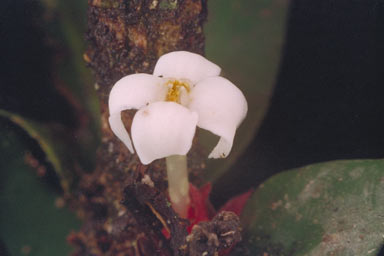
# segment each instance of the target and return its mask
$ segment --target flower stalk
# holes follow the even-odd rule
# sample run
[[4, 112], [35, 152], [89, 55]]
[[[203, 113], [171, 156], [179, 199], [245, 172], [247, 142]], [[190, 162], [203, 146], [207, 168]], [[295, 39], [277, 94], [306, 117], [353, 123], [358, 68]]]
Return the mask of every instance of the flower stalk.
[[166, 165], [168, 181], [168, 189], [171, 202], [173, 208], [178, 215], [183, 218], [187, 218], [188, 208], [190, 203], [189, 190], [188, 172], [187, 165], [187, 157], [184, 155], [173, 155], [166, 158]]

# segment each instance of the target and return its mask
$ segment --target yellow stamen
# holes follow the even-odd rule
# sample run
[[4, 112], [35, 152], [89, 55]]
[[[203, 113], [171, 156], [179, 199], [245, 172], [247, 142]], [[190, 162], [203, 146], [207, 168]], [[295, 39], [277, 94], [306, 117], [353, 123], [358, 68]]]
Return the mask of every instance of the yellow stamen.
[[167, 82], [166, 85], [173, 85], [168, 90], [166, 98], [166, 101], [172, 101], [180, 104], [180, 89], [184, 87], [187, 92], [190, 92], [190, 87], [188, 83], [179, 81], [177, 80], [171, 80]]

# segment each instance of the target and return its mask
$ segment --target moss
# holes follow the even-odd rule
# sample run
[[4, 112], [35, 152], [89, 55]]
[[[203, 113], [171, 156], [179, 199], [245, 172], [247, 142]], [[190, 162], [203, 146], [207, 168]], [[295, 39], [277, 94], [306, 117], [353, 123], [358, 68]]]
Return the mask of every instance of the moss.
[[159, 8], [162, 9], [173, 9], [177, 8], [177, 6], [178, 0], [162, 0], [161, 2], [160, 0]]

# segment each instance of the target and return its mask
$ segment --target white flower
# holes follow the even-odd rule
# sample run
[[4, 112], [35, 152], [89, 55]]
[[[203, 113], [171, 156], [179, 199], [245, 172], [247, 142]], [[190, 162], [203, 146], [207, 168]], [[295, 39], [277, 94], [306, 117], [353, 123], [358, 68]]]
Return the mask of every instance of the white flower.
[[138, 109], [133, 119], [131, 130], [133, 144], [142, 163], [149, 164], [154, 160], [173, 155], [186, 155], [190, 149], [195, 132], [196, 125], [213, 133], [220, 136], [220, 140], [208, 157], [213, 158], [226, 157], [231, 150], [236, 130], [247, 114], [247, 102], [241, 91], [227, 79], [219, 76], [221, 69], [215, 64], [209, 61], [200, 55], [184, 51], [178, 51], [166, 54], [160, 57], [155, 67], [153, 75], [147, 74], [135, 74], [124, 77], [113, 86], [109, 98], [109, 109], [110, 113], [109, 122], [112, 130], [119, 139], [126, 145], [130, 152], [134, 153], [131, 140], [121, 120], [121, 111], [129, 109]]

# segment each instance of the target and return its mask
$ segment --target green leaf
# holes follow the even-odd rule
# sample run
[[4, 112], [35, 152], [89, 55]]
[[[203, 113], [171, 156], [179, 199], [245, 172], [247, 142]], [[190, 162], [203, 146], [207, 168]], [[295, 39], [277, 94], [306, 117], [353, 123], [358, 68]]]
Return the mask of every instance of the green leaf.
[[81, 149], [80, 152], [81, 161], [87, 164], [87, 169], [91, 170], [94, 168], [95, 150], [99, 144], [101, 130], [100, 127], [100, 109], [94, 81], [91, 74], [90, 69], [86, 67], [86, 63], [84, 59], [85, 49], [86, 16], [87, 2], [83, 1], [70, 0], [66, 1], [48, 0], [40, 0], [44, 8], [46, 16], [44, 26], [47, 36], [55, 43], [56, 47], [53, 53], [55, 57], [55, 65], [51, 66], [55, 77], [53, 84], [56, 88], [67, 100], [72, 106], [75, 111], [77, 119], [76, 130], [76, 147]]
[[45, 154], [47, 161], [51, 163], [55, 171], [59, 177], [61, 185], [64, 191], [67, 192], [70, 190], [71, 185], [73, 181], [73, 172], [75, 168], [78, 168], [72, 154], [76, 150], [70, 150], [70, 146], [64, 141], [59, 139], [59, 137], [51, 130], [47, 127], [30, 120], [21, 117], [15, 114], [0, 109], [0, 116], [8, 119], [25, 130], [26, 133], [38, 143], [42, 150]]
[[[220, 66], [223, 74], [243, 91], [247, 99], [249, 108], [247, 117], [237, 132], [232, 151], [228, 158], [224, 160], [209, 160], [208, 165], [207, 180], [214, 181], [229, 169], [254, 136], [262, 120], [274, 87], [280, 60], [280, 54], [285, 34], [285, 27], [289, 1], [283, 0], [239, 0], [235, 1], [227, 0], [209, 1], [209, 12], [208, 21], [205, 27], [206, 43], [206, 54], [208, 58]], [[201, 137], [200, 141], [209, 141], [206, 135]], [[206, 147], [212, 148], [212, 143], [206, 143]]]
[[70, 231], [79, 228], [79, 222], [74, 215], [64, 208], [56, 208], [55, 203], [60, 196], [45, 183], [43, 179], [37, 177], [35, 169], [25, 163], [25, 156], [28, 151], [28, 146], [15, 131], [14, 126], [9, 126], [9, 121], [0, 120], [0, 171], [0, 239], [7, 252], [11, 255], [46, 256], [56, 256], [67, 255], [72, 250], [65, 240]]
[[384, 160], [358, 160], [348, 161], [344, 160], [312, 165], [298, 169], [281, 173], [271, 178], [259, 187], [250, 200], [242, 216], [243, 225], [246, 229], [246, 241], [252, 255], [262, 255], [266, 253], [270, 255], [336, 255], [340, 256], [355, 255], [376, 255], [383, 240], [384, 206]]
[[[30, 136], [36, 140], [59, 177], [64, 192], [69, 192], [70, 188], [75, 181], [74, 172], [93, 170], [96, 156], [96, 149], [99, 143], [100, 127], [100, 112], [97, 98], [90, 72], [86, 67], [83, 58], [85, 46], [84, 34], [85, 30], [86, 12], [87, 2], [71, 0], [64, 2], [53, 0], [41, 0], [45, 15], [42, 26], [51, 42], [55, 46], [52, 52], [54, 56], [54, 65], [51, 65], [53, 77], [52, 84], [67, 100], [72, 105], [76, 118], [75, 122], [66, 126], [55, 124], [39, 123], [16, 114], [0, 110], [0, 116], [6, 117], [24, 129]], [[47, 112], [52, 110], [46, 107]]]

